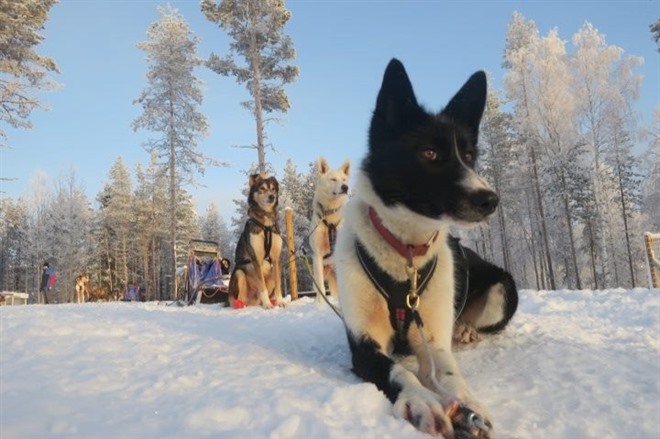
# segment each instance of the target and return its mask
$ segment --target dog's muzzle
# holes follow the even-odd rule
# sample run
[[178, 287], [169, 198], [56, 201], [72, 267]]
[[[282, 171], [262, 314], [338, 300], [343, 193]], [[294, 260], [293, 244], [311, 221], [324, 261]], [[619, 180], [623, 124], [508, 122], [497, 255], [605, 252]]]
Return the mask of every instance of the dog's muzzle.
[[468, 196], [468, 200], [471, 207], [473, 209], [477, 212], [485, 217], [493, 213], [495, 210], [499, 202], [499, 198], [495, 192], [488, 190], [480, 190], [473, 193]]

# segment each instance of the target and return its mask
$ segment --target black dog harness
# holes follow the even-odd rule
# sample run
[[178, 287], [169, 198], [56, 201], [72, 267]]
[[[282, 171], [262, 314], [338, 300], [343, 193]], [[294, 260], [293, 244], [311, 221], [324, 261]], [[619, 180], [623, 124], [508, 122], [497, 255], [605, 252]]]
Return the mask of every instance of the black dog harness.
[[322, 257], [325, 259], [329, 258], [333, 255], [336, 241], [337, 232], [337, 228], [341, 220], [341, 219], [336, 223], [330, 223], [324, 218], [339, 211], [342, 208], [340, 207], [332, 209], [324, 210], [322, 205], [318, 202], [317, 204], [319, 211], [318, 216], [321, 222], [327, 227], [328, 231], [328, 238], [330, 251]]
[[[389, 311], [390, 323], [395, 332], [396, 342], [401, 342], [405, 341], [407, 332], [414, 317], [418, 318], [419, 314], [408, 304], [408, 296], [413, 286], [409, 280], [401, 282], [394, 279], [380, 267], [359, 241], [356, 241], [356, 252], [361, 265], [378, 291], [386, 300]], [[437, 255], [417, 271], [418, 279], [416, 294], [421, 295], [427, 287], [428, 283], [434, 272], [437, 265]]]
[[[280, 234], [279, 229], [276, 224], [270, 225], [272, 226], [267, 226], [255, 219], [251, 217], [247, 219], [247, 223], [251, 223], [261, 228], [264, 232], [264, 259], [270, 263], [272, 263], [272, 259], [270, 255], [272, 244], [272, 237], [273, 233]], [[242, 259], [236, 263], [237, 266], [246, 265], [253, 261], [250, 259]], [[252, 258], [257, 258], [251, 254], [254, 252], [250, 252]]]

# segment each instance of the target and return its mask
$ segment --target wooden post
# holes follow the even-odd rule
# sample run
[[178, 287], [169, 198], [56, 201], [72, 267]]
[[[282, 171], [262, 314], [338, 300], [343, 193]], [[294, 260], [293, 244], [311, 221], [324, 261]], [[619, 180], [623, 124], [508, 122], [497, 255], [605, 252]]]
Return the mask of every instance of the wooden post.
[[293, 212], [291, 207], [285, 207], [285, 219], [287, 239], [289, 276], [291, 299], [296, 301], [298, 298], [298, 286], [295, 248], [295, 244], [293, 224]]
[[660, 242], [660, 234], [654, 234], [647, 231], [644, 236], [649, 274], [650, 288], [660, 288], [660, 257], [655, 254], [654, 247], [656, 242]]

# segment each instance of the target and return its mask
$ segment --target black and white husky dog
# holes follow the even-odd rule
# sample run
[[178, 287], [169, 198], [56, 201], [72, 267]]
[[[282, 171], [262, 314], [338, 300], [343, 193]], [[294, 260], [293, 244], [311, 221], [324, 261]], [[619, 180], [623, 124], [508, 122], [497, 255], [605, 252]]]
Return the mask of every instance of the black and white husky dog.
[[[420, 430], [447, 438], [490, 437], [493, 428], [488, 414], [468, 389], [452, 352], [452, 335], [455, 318], [455, 261], [449, 242], [449, 226], [475, 224], [484, 220], [496, 210], [498, 196], [474, 170], [477, 153], [478, 130], [486, 100], [486, 75], [481, 71], [472, 75], [444, 109], [435, 115], [418, 104], [411, 83], [401, 62], [393, 58], [386, 69], [369, 130], [369, 148], [357, 176], [353, 199], [344, 207], [344, 226], [337, 237], [336, 262], [340, 306], [345, 320], [354, 373], [377, 386], [392, 401], [395, 416], [407, 420]], [[496, 324], [495, 320], [509, 321], [504, 301], [493, 301], [500, 309], [489, 309], [490, 323]], [[399, 359], [413, 353], [417, 360], [416, 367], [406, 367]]]

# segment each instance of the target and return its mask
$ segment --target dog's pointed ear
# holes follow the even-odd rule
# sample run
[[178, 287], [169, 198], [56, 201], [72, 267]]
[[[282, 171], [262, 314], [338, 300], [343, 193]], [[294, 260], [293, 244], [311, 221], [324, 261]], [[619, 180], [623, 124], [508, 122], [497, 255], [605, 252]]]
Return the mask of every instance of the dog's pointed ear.
[[317, 168], [320, 175], [327, 173], [330, 169], [329, 165], [326, 159], [322, 156], [318, 158], [317, 163]]
[[374, 112], [374, 117], [384, 121], [391, 127], [405, 127], [412, 116], [418, 115], [419, 107], [410, 80], [402, 63], [396, 59], [392, 59], [389, 63], [385, 71], [382, 84], [377, 99], [376, 108]]
[[350, 172], [350, 160], [348, 159], [347, 158], [341, 166], [340, 166], [339, 170], [348, 176]]
[[482, 71], [478, 71], [471, 76], [451, 100], [442, 112], [446, 116], [455, 121], [464, 125], [469, 128], [474, 138], [475, 144], [478, 136], [479, 125], [485, 108], [487, 93], [487, 83], [486, 74]]
[[252, 187], [257, 184], [264, 179], [263, 178], [260, 174], [251, 174], [249, 177], [249, 187]]
[[269, 181], [273, 186], [274, 189], [277, 193], [279, 197], [279, 182], [276, 178], [276, 177], [273, 176], [268, 178]]

